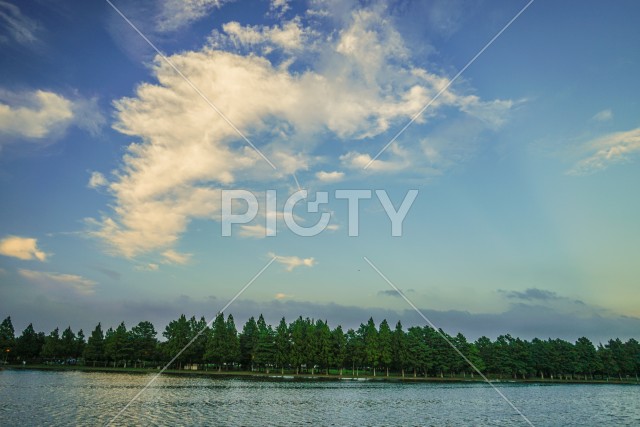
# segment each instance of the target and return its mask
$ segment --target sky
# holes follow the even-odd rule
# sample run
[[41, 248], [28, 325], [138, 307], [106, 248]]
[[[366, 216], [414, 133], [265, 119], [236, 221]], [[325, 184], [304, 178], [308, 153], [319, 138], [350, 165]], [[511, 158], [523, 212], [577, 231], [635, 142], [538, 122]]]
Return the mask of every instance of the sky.
[[[639, 2], [463, 1], [286, 1], [167, 0], [134, 2], [0, 1], [0, 317], [11, 316], [18, 333], [32, 321], [37, 331], [70, 325], [74, 330], [151, 320], [159, 330], [182, 313], [211, 318], [255, 278], [228, 308], [240, 326], [249, 316], [264, 313], [268, 322], [307, 316], [354, 328], [369, 318], [418, 326], [425, 323], [393, 287], [397, 288], [435, 324], [451, 334], [461, 331], [471, 339], [508, 333], [525, 338], [640, 338], [640, 199], [634, 189], [640, 181], [640, 87]], [[253, 222], [232, 225], [231, 236], [222, 236], [223, 192], [245, 189], [255, 194], [259, 209]], [[287, 198], [303, 188], [311, 202], [324, 190], [328, 203], [314, 205], [303, 200], [293, 207], [293, 219], [308, 228], [328, 213], [330, 225], [313, 237], [298, 236], [286, 226], [284, 210]], [[385, 190], [396, 210], [411, 189], [419, 192], [403, 219], [401, 236], [392, 236], [391, 221], [374, 190]], [[372, 190], [372, 198], [359, 200], [359, 236], [349, 236], [348, 201], [335, 196], [342, 190]], [[274, 212], [266, 210], [266, 191], [277, 194]], [[236, 216], [248, 208], [238, 199], [230, 206]]]

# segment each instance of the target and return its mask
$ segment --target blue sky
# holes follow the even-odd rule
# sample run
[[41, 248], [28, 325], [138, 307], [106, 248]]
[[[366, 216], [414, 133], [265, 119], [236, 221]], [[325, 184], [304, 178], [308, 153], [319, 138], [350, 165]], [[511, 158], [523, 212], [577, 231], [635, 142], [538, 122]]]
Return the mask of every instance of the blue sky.
[[[281, 317], [314, 316], [352, 327], [371, 316], [416, 325], [420, 320], [363, 259], [365, 255], [418, 306], [448, 332], [462, 331], [472, 338], [508, 332], [525, 337], [638, 337], [639, 312], [640, 201], [633, 189], [639, 181], [640, 122], [638, 101], [640, 64], [637, 2], [556, 2], [536, 0], [451, 84], [451, 79], [528, 3], [509, 1], [478, 2], [472, 6], [456, 1], [350, 2], [352, 1], [167, 1], [113, 3], [183, 73], [182, 77], [106, 2], [0, 2], [0, 268], [1, 316], [11, 315], [19, 331], [30, 321], [46, 332], [57, 326], [91, 329], [99, 320], [108, 325], [151, 320], [160, 328], [181, 313], [211, 316], [275, 255], [277, 259], [228, 310], [241, 321], [262, 311], [272, 323]], [[293, 174], [305, 190], [330, 192], [331, 228], [315, 237], [294, 236], [279, 217], [277, 237], [264, 237], [264, 211], [251, 224], [235, 225], [233, 237], [221, 237], [220, 190], [248, 189], [263, 197], [267, 189], [277, 190], [280, 210], [287, 196], [297, 190]], [[348, 237], [346, 201], [333, 198], [336, 189], [386, 189], [396, 206], [410, 188], [420, 190], [405, 219], [402, 237], [392, 237], [389, 219], [375, 197], [360, 202], [360, 236]], [[437, 99], [365, 171], [364, 166], [436, 95]], [[203, 98], [209, 101], [277, 167], [274, 171]], [[308, 226], [319, 216], [301, 208], [295, 214]]]

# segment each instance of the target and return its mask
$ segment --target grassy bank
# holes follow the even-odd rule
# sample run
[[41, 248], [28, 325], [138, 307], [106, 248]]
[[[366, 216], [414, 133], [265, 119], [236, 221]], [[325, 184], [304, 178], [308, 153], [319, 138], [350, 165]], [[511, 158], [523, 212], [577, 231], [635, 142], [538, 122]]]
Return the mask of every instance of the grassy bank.
[[[179, 376], [200, 376], [222, 378], [238, 378], [262, 380], [308, 380], [315, 381], [361, 380], [376, 381], [409, 382], [453, 383], [460, 382], [485, 382], [480, 376], [452, 377], [428, 377], [407, 375], [404, 377], [394, 374], [387, 376], [383, 374], [375, 376], [366, 374], [351, 375], [350, 371], [343, 371], [343, 376], [336, 373], [330, 374], [306, 373], [302, 374], [273, 372], [229, 371], [207, 370], [187, 370], [167, 369], [163, 374]], [[138, 374], [153, 374], [160, 371], [156, 368], [106, 367], [55, 365], [5, 365], [3, 369], [14, 370], [72, 371]], [[626, 384], [639, 385], [638, 381], [634, 378], [624, 379], [613, 378], [607, 379], [558, 379], [538, 378], [516, 379], [488, 376], [491, 382], [517, 383], [566, 384]]]

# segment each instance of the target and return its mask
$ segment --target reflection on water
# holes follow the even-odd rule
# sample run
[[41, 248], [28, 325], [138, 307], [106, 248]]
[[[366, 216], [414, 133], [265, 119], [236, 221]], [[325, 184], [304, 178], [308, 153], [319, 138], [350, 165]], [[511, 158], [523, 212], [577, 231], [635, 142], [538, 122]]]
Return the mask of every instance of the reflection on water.
[[[523, 420], [487, 385], [479, 383], [466, 384], [460, 383], [447, 384], [346, 381], [272, 381], [244, 379], [220, 379], [205, 377], [162, 376], [118, 419], [115, 425], [199, 425], [222, 426], [285, 425], [340, 426], [348, 425], [369, 426], [394, 426], [524, 425]], [[106, 423], [151, 379], [151, 375], [136, 375], [108, 373], [23, 371], [0, 371], [0, 425], [97, 425]], [[506, 383], [498, 386], [536, 426], [640, 425], [640, 387], [631, 385], [543, 385]]]

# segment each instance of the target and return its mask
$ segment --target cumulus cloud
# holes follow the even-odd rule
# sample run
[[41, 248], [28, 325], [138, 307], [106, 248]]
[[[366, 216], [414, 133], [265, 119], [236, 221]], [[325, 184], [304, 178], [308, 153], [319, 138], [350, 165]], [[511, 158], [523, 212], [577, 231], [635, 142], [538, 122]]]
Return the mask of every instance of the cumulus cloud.
[[284, 22], [282, 25], [275, 25], [271, 27], [265, 26], [243, 26], [239, 23], [235, 21], [230, 22], [223, 25], [223, 30], [230, 38], [235, 45], [247, 47], [254, 46], [271, 46], [280, 48], [285, 51], [294, 51], [302, 49], [306, 37], [305, 28], [301, 27], [299, 19]]
[[48, 254], [39, 249], [37, 243], [37, 239], [33, 238], [28, 238], [16, 236], [8, 236], [0, 240], [0, 254], [6, 256], [17, 258], [23, 260], [33, 260], [46, 261]]
[[325, 171], [318, 171], [315, 175], [318, 180], [325, 182], [336, 182], [340, 181], [344, 178], [345, 174], [344, 172], [336, 171], [327, 172]]
[[0, 43], [7, 44], [13, 42], [25, 46], [32, 45], [38, 41], [38, 34], [41, 28], [39, 23], [23, 14], [18, 6], [5, 1], [0, 1], [0, 21], [3, 25], [0, 25]]
[[573, 166], [567, 173], [570, 175], [588, 175], [605, 169], [613, 164], [631, 160], [640, 150], [640, 128], [636, 128], [628, 131], [617, 132], [608, 134], [590, 141], [583, 145], [582, 150], [588, 155]]
[[271, 258], [275, 257], [277, 262], [285, 266], [286, 270], [290, 272], [294, 270], [295, 268], [303, 266], [306, 267], [313, 267], [316, 263], [314, 257], [306, 258], [301, 258], [297, 256], [281, 256], [274, 253], [270, 253], [267, 255]]
[[56, 131], [65, 129], [73, 118], [73, 103], [64, 97], [52, 92], [40, 90], [20, 94], [0, 93], [0, 132], [10, 136], [22, 137], [30, 139], [42, 139]]
[[0, 90], [0, 135], [4, 135], [6, 140], [18, 139], [46, 144], [52, 142], [72, 124], [89, 132], [94, 135], [98, 133], [106, 121], [97, 104], [97, 99], [85, 99], [81, 98], [71, 99], [50, 91], [42, 90], [15, 92]]
[[42, 272], [24, 269], [20, 269], [19, 274], [23, 277], [34, 283], [39, 285], [48, 290], [59, 291], [70, 291], [82, 295], [89, 295], [95, 293], [95, 287], [97, 283], [93, 281], [77, 275], [48, 272]]
[[[133, 95], [115, 102], [115, 129], [137, 141], [128, 147], [120, 168], [107, 188], [114, 199], [112, 211], [99, 218], [87, 219], [92, 234], [105, 242], [111, 252], [128, 257], [155, 250], [164, 250], [172, 248], [193, 219], [219, 219], [219, 189], [235, 184], [277, 180], [300, 171], [313, 171], [321, 161], [316, 151], [329, 135], [340, 140], [359, 141], [383, 134], [394, 124], [409, 119], [449, 82], [449, 78], [412, 65], [409, 50], [383, 10], [364, 9], [354, 11], [344, 17], [342, 26], [331, 35], [324, 34], [303, 18], [296, 18], [271, 27], [244, 26], [234, 21], [223, 25], [223, 33], [201, 49], [174, 54], [169, 58], [225, 116], [225, 120], [159, 57], [151, 70], [156, 81], [140, 84]], [[500, 115], [510, 108], [510, 101], [483, 101], [475, 95], [461, 95], [449, 87], [416, 122], [425, 122], [446, 106], [495, 126], [500, 123]], [[369, 172], [400, 172], [415, 164], [419, 147], [411, 151], [394, 143], [383, 157], [372, 164]], [[350, 148], [339, 159], [345, 167], [361, 168], [372, 158], [361, 150]], [[226, 119], [257, 143], [258, 147], [279, 169], [274, 172], [254, 150], [246, 145]], [[186, 15], [197, 16], [221, 3], [205, 1]], [[257, 237], [265, 231], [259, 226], [241, 226], [241, 235]], [[341, 173], [319, 171], [317, 179], [339, 179]], [[280, 50], [281, 55], [270, 56], [264, 45]]]

